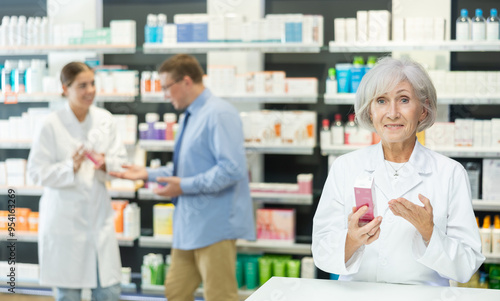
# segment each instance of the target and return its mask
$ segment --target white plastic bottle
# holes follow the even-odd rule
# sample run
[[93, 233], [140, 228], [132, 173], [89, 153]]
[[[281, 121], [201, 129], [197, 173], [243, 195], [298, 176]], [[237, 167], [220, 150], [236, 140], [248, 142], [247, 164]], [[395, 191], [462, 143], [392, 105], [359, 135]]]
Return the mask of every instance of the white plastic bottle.
[[486, 217], [485, 215], [483, 222], [483, 226], [480, 230], [480, 234], [482, 247], [482, 252], [483, 254], [487, 254], [491, 253], [492, 248], [491, 237], [492, 239], [491, 218], [488, 214]]
[[134, 237], [136, 224], [135, 226], [135, 213], [132, 204], [128, 204], [125, 208], [123, 212], [123, 216], [124, 228], [123, 235], [126, 237]]
[[158, 43], [163, 43], [163, 33], [164, 27], [167, 23], [167, 16], [164, 14], [158, 14], [157, 19], [157, 23], [155, 37], [155, 42]]
[[323, 119], [322, 122], [322, 128], [320, 134], [320, 143], [322, 147], [331, 145], [331, 140], [330, 123], [328, 119]]
[[0, 26], [0, 46], [7, 46], [8, 44], [8, 33], [10, 22], [10, 20], [8, 16], [4, 16], [2, 19], [2, 22]]
[[41, 17], [36, 17], [34, 18], [33, 35], [33, 45], [41, 45], [41, 40], [40, 35], [42, 19]]
[[354, 121], [355, 117], [355, 115], [353, 114], [349, 114], [348, 117], [348, 121], [345, 126], [344, 139], [344, 143], [347, 145], [353, 144], [353, 139], [355, 136], [357, 132], [357, 127]]
[[16, 46], [17, 44], [17, 33], [18, 17], [16, 16], [11, 16], [8, 30], [8, 45], [11, 46]]
[[50, 34], [49, 21], [47, 17], [43, 17], [41, 21], [39, 33], [40, 39], [39, 37], [40, 45], [51, 45], [52, 43], [51, 44]]
[[500, 27], [500, 21], [498, 17], [498, 14], [497, 9], [493, 8], [490, 11], [490, 15], [487, 19], [486, 28], [486, 39], [489, 41], [495, 41], [500, 39], [499, 33]]
[[35, 24], [35, 18], [31, 17], [29, 17], [26, 24], [26, 34], [25, 45], [29, 46], [33, 46], [35, 43], [35, 38], [34, 34], [35, 28], [34, 30]]
[[336, 72], [335, 68], [329, 68], [328, 71], [328, 77], [326, 81], [326, 94], [329, 95], [333, 95], [337, 94], [337, 87]]
[[494, 220], [494, 227], [492, 231], [492, 253], [498, 255], [500, 255], [500, 217], [499, 215], [495, 215]]
[[460, 17], [457, 19], [456, 24], [456, 40], [464, 41], [472, 39], [471, 38], [471, 21], [469, 17], [468, 18], [468, 13], [467, 9], [463, 9], [462, 8]]
[[344, 143], [344, 127], [342, 121], [342, 115], [338, 113], [334, 116], [335, 119], [333, 124], [332, 122], [331, 131], [332, 136], [331, 140], [333, 145], [343, 145]]
[[19, 15], [17, 29], [16, 45], [20, 45], [22, 46], [27, 44], [26, 41], [26, 35], [27, 21], [26, 16], [21, 15], [20, 17]]
[[483, 15], [482, 9], [477, 8], [476, 11], [474, 18], [472, 20], [472, 40], [475, 41], [482, 41], [486, 40], [486, 23], [484, 18]]

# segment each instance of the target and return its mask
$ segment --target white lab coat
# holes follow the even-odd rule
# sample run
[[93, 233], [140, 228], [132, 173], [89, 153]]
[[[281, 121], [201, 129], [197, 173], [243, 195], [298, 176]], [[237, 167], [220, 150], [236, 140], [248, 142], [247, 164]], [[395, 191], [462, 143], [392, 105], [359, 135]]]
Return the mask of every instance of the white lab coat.
[[90, 160], [84, 160], [79, 171], [74, 175], [72, 155], [84, 141], [90, 141], [96, 152], [105, 153], [106, 167], [108, 171], [118, 170], [126, 160], [126, 151], [117, 134], [116, 124], [111, 114], [106, 110], [91, 106], [85, 121], [80, 124], [67, 103], [65, 108], [51, 114], [46, 119], [33, 142], [28, 161], [28, 173], [35, 183], [44, 186], [44, 191], [40, 201], [39, 233], [38, 248], [40, 268], [40, 285], [68, 288], [95, 288], [97, 284], [96, 266], [98, 261], [101, 286], [106, 287], [119, 283], [121, 276], [121, 263], [119, 249], [114, 227], [114, 216], [109, 197], [104, 181], [110, 177], [103, 171], [95, 171]]
[[[448, 286], [450, 279], [466, 283], [486, 258], [481, 253], [481, 242], [471, 202], [470, 187], [465, 169], [454, 160], [425, 148], [417, 141], [409, 161], [399, 172], [400, 176], [398, 182], [390, 179], [384, 157], [381, 143], [341, 156], [335, 160], [329, 173], [313, 222], [313, 233], [312, 252], [316, 266], [324, 271], [341, 275], [340, 280], [439, 285]], [[355, 205], [354, 190], [354, 182], [357, 176], [374, 175], [378, 215], [384, 215], [379, 239], [370, 245], [365, 245], [358, 249], [347, 263], [344, 262], [348, 217]], [[416, 204], [423, 206], [418, 197], [419, 193], [428, 198], [433, 208], [434, 230], [427, 248], [422, 237], [415, 227], [403, 218], [394, 215], [388, 208], [388, 200], [403, 197]]]

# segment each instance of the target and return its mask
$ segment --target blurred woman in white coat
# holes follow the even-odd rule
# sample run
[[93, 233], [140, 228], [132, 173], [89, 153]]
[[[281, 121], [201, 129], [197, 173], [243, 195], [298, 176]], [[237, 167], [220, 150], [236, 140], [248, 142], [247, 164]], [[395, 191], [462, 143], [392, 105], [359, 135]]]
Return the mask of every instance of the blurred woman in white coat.
[[81, 300], [81, 288], [92, 288], [93, 300], [119, 300], [120, 292], [121, 264], [119, 249], [114, 226], [114, 216], [105, 182], [109, 177], [107, 171], [117, 171], [126, 160], [126, 150], [118, 136], [115, 122], [112, 115], [106, 110], [92, 106], [95, 97], [94, 72], [85, 63], [73, 62], [65, 65], [61, 72], [61, 81], [63, 88], [63, 94], [68, 100], [64, 108], [49, 115], [34, 139], [28, 161], [28, 175], [39, 185], [45, 187], [40, 202], [40, 213], [38, 246], [40, 269], [40, 284], [57, 288], [57, 300]]
[[[356, 93], [355, 110], [358, 124], [375, 132], [382, 138], [380, 143], [341, 156], [335, 160], [329, 172], [313, 222], [313, 234], [312, 251], [315, 264], [324, 271], [341, 275], [339, 280], [344, 280], [449, 286], [449, 280], [467, 282], [485, 259], [481, 252], [481, 242], [472, 206], [469, 181], [465, 169], [456, 161], [425, 148], [416, 140], [416, 133], [431, 127], [436, 117], [436, 91], [426, 71], [417, 63], [410, 60], [398, 60], [391, 58], [384, 58], [364, 76]], [[358, 221], [369, 210], [365, 205], [356, 210], [354, 186], [356, 179], [372, 179], [376, 205], [378, 213], [372, 221], [364, 225]]]

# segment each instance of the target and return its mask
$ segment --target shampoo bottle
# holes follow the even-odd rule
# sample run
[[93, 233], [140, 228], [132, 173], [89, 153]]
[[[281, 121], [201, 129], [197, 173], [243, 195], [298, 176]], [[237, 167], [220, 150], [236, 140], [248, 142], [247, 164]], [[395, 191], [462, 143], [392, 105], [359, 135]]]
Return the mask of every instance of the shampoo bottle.
[[491, 253], [491, 241], [492, 233], [490, 225], [491, 227], [491, 218], [488, 214], [484, 219], [483, 222], [483, 226], [480, 230], [481, 241], [482, 247], [482, 252], [483, 254], [487, 254]]

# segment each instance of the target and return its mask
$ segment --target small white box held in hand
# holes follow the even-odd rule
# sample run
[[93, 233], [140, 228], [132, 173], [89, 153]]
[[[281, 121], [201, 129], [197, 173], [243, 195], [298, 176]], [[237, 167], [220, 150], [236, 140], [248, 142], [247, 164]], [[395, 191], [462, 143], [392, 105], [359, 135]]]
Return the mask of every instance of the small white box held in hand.
[[377, 214], [376, 197], [374, 185], [374, 179], [372, 175], [367, 176], [361, 175], [363, 176], [358, 176], [354, 184], [354, 191], [357, 210], [364, 206], [368, 206], [368, 209], [364, 215], [360, 217], [359, 222], [360, 226], [366, 224], [373, 220]]

